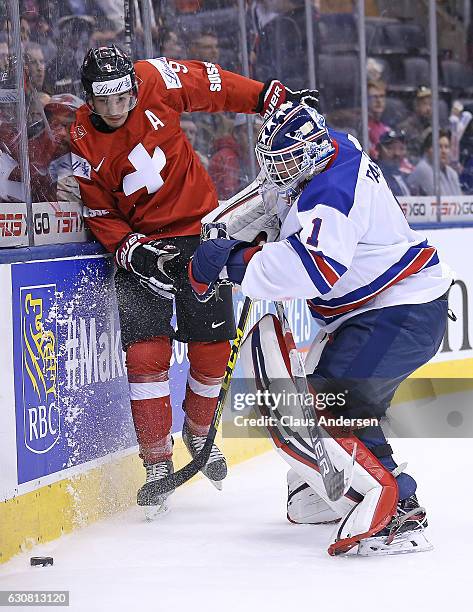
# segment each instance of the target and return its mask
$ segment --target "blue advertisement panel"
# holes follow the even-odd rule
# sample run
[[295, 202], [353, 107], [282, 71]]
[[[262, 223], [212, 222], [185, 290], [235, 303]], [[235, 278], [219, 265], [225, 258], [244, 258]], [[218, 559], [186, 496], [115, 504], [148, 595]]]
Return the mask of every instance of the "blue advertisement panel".
[[18, 467], [18, 483], [22, 484], [136, 444], [129, 406], [127, 382], [114, 297], [111, 261], [106, 258], [75, 258], [12, 265], [12, 299], [14, 334], [15, 387]]
[[[13, 317], [18, 484], [22, 484], [136, 445], [136, 440], [131, 415], [124, 355], [122, 348], [113, 282], [113, 265], [109, 257], [85, 257], [12, 264], [12, 301]], [[173, 431], [181, 431], [183, 422], [182, 402], [184, 397], [188, 370], [187, 345], [176, 341], [173, 346], [170, 381], [173, 409]], [[296, 342], [303, 349], [314, 334], [314, 324], [304, 301], [287, 303], [287, 312], [292, 325]], [[271, 302], [258, 301], [254, 304], [250, 327], [264, 314], [272, 309]], [[240, 316], [243, 299], [241, 293], [234, 293], [235, 315]]]

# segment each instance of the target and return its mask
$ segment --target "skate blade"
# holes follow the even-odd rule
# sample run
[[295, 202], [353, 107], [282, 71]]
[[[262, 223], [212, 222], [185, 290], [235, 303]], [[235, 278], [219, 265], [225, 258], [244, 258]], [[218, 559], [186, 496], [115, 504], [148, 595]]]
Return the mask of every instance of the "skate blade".
[[153, 521], [158, 520], [164, 516], [169, 512], [169, 505], [165, 500], [162, 504], [151, 506], [143, 506], [144, 510], [145, 520], [150, 522]]
[[386, 537], [374, 537], [363, 540], [359, 543], [357, 554], [363, 556], [372, 556], [389, 555], [404, 554], [418, 552], [431, 551], [434, 547], [427, 539], [422, 531], [411, 531], [400, 534], [389, 544], [385, 544]]
[[223, 490], [223, 481], [216, 481], [209, 478], [208, 479], [213, 486], [218, 490], [220, 491]]

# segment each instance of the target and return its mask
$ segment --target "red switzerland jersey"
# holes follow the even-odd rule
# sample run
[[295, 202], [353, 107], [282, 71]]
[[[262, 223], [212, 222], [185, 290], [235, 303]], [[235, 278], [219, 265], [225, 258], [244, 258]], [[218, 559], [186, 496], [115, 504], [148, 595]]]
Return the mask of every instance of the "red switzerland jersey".
[[158, 58], [136, 62], [135, 69], [139, 84], [137, 105], [131, 112], [125, 124], [112, 133], [99, 132], [90, 121], [90, 110], [85, 104], [77, 111], [76, 120], [71, 129], [71, 144], [73, 173], [79, 183], [87, 223], [96, 237], [112, 253], [127, 234], [136, 232], [155, 237], [165, 237], [200, 234], [200, 219], [217, 205], [217, 194], [209, 177], [180, 127], [180, 113], [185, 112], [213, 112], [224, 111], [253, 113], [263, 84], [224, 70], [213, 64], [194, 61], [176, 61]]

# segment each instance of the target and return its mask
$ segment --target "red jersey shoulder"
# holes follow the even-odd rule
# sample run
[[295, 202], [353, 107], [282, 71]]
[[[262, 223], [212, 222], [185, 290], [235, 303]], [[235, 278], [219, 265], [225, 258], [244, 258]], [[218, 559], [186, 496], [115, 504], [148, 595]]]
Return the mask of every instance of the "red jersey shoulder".
[[71, 139], [71, 145], [73, 149], [75, 148], [82, 149], [81, 142], [87, 134], [91, 132], [90, 127], [90, 123], [89, 116], [91, 111], [88, 106], [84, 104], [76, 111], [75, 120], [70, 129]]
[[182, 85], [179, 74], [180, 69], [176, 62], [171, 62], [163, 57], [158, 58], [153, 58], [145, 60], [141, 60], [135, 63], [135, 71], [140, 82], [139, 89], [143, 87], [146, 89], [150, 85], [154, 88], [158, 87], [162, 95], [165, 95], [166, 90], [181, 89]]

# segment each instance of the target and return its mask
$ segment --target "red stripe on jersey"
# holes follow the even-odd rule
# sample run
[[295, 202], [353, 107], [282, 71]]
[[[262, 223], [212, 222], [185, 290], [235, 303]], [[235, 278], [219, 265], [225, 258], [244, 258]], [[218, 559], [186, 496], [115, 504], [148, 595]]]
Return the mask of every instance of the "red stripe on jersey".
[[321, 306], [315, 306], [308, 302], [309, 308], [323, 316], [329, 317], [345, 313], [360, 307], [384, 291], [413, 274], [419, 272], [428, 262], [432, 258], [436, 251], [435, 247], [428, 247], [419, 253], [413, 261], [396, 277], [386, 285], [377, 291], [362, 299], [339, 307]]
[[331, 266], [327, 263], [323, 257], [317, 254], [313, 253], [309, 250], [314, 260], [319, 271], [328, 284], [332, 286], [339, 280], [339, 276]]

